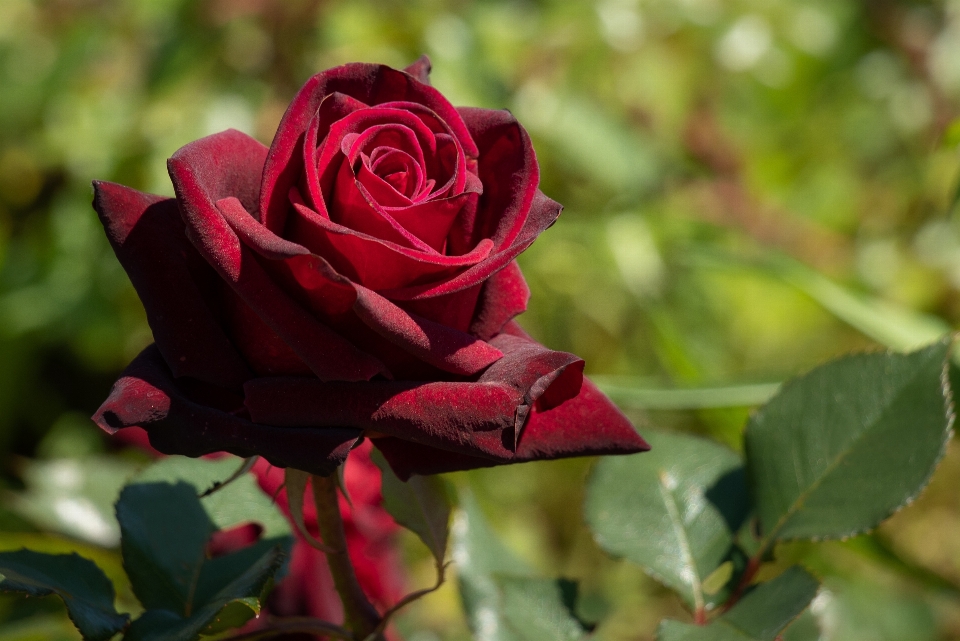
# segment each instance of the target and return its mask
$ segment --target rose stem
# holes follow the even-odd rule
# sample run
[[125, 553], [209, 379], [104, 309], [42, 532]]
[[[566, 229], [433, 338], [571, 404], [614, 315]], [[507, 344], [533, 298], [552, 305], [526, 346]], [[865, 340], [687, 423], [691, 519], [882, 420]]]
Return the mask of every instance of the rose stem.
[[[333, 578], [335, 587], [342, 601], [346, 626], [352, 631], [355, 639], [364, 639], [375, 630], [380, 622], [379, 614], [367, 598], [359, 584], [351, 561], [348, 554], [344, 529], [339, 506], [336, 477], [312, 475], [312, 484], [320, 536], [325, 545], [334, 550], [327, 553], [328, 564]], [[381, 634], [377, 639], [383, 639]]]

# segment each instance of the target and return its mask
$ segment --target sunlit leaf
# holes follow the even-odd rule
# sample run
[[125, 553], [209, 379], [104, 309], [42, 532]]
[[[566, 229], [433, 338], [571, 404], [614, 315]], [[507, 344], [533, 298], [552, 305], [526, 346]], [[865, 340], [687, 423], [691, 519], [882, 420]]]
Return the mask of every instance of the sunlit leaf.
[[869, 354], [850, 356], [826, 364], [788, 383], [777, 396], [752, 416], [745, 433], [748, 469], [764, 542], [776, 539], [845, 537], [871, 529], [915, 497], [925, 485], [944, 452], [952, 419], [946, 410], [945, 363], [950, 345], [946, 340], [911, 354]]
[[734, 535], [748, 513], [749, 507], [741, 459], [737, 454], [714, 442], [688, 435], [653, 432], [646, 435], [652, 447], [651, 452], [625, 457], [609, 457], [598, 462], [589, 481], [585, 509], [586, 519], [599, 545], [611, 554], [625, 557], [641, 566], [654, 577], [680, 593], [688, 603], [699, 609], [723, 597], [721, 589], [705, 590], [702, 582], [730, 558]]

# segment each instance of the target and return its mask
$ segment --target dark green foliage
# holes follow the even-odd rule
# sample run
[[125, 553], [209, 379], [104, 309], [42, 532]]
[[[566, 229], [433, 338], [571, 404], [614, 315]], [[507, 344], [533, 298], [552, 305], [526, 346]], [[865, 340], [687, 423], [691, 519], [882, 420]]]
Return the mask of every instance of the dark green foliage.
[[0, 573], [3, 577], [0, 587], [0, 591], [16, 591], [39, 597], [55, 594], [63, 599], [71, 619], [85, 639], [91, 641], [104, 641], [112, 637], [126, 626], [129, 617], [125, 614], [118, 614], [114, 605], [114, 587], [102, 572], [93, 562], [74, 554], [58, 555], [44, 554], [24, 549], [18, 551], [0, 553]]

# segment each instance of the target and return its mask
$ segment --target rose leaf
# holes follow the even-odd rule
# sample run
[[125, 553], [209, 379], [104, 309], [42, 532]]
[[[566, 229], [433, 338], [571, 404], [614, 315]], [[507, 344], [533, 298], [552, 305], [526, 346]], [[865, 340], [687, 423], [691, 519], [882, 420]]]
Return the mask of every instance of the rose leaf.
[[[648, 437], [652, 450], [642, 455], [605, 458], [598, 462], [588, 483], [585, 505], [586, 520], [601, 548], [614, 555], [627, 558], [669, 587], [677, 591], [697, 610], [725, 601], [736, 573], [716, 573], [721, 566], [742, 567], [733, 537], [750, 511], [741, 458], [723, 445], [684, 434], [652, 433]], [[721, 585], [712, 585], [724, 577]]]
[[126, 626], [129, 616], [117, 613], [114, 604], [114, 587], [95, 563], [76, 554], [45, 554], [23, 549], [16, 551], [0, 553], [0, 573], [3, 577], [0, 587], [1, 592], [15, 591], [38, 597], [55, 594], [63, 599], [71, 619], [86, 641], [104, 641], [112, 637]]
[[415, 475], [405, 482], [398, 478], [379, 452], [374, 452], [373, 459], [382, 472], [382, 492], [385, 508], [397, 523], [415, 533], [431, 551], [438, 565], [443, 565], [448, 540], [451, 503], [444, 481], [440, 477]]
[[166, 483], [148, 483], [126, 486], [117, 504], [117, 514], [121, 529], [121, 552], [134, 591], [147, 611], [130, 626], [124, 637], [125, 641], [192, 641], [202, 633], [212, 633], [240, 625], [259, 613], [261, 596], [280, 567], [292, 539], [266, 539], [235, 552], [214, 558], [207, 557], [207, 544], [215, 528], [197, 496], [197, 488], [184, 482], [173, 485]]
[[745, 432], [749, 482], [756, 502], [763, 548], [769, 548], [775, 540], [841, 538], [868, 531], [915, 498], [924, 487], [944, 453], [951, 426], [950, 392], [944, 373], [951, 342], [945, 340], [910, 354], [860, 354], [837, 359], [787, 383], [776, 396], [751, 417]]

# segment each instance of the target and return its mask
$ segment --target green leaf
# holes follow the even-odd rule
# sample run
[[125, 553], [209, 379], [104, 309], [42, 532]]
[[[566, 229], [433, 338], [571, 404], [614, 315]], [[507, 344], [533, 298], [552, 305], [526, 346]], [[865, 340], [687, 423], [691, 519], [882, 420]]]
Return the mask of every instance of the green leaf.
[[44, 596], [55, 594], [63, 599], [70, 617], [84, 638], [93, 641], [103, 641], [110, 638], [125, 627], [129, 616], [118, 614], [114, 606], [114, 587], [96, 564], [76, 554], [58, 555], [44, 554], [24, 549], [17, 551], [0, 553], [0, 572], [3, 576], [0, 590], [24, 592], [32, 596]]
[[[245, 474], [200, 500], [204, 509], [218, 528], [225, 529], [243, 523], [254, 521], [263, 526], [263, 537], [276, 537], [290, 534], [291, 530], [289, 523], [268, 495], [261, 490], [252, 474]], [[135, 478], [137, 483], [186, 481], [203, 492], [228, 479], [236, 472], [241, 459], [231, 456], [213, 460], [207, 459], [197, 459], [181, 456], [170, 456], [156, 462]]]
[[662, 621], [657, 634], [658, 641], [772, 641], [803, 612], [816, 595], [819, 585], [815, 578], [798, 566], [793, 566], [771, 581], [761, 584], [748, 593], [728, 612], [704, 627], [668, 620]]
[[192, 600], [200, 570], [205, 559], [205, 547], [215, 528], [200, 504], [195, 486], [180, 482], [175, 485], [160, 483], [137, 484], [128, 486], [122, 491], [116, 509], [122, 535], [121, 548], [125, 567], [130, 578], [134, 592], [146, 609], [160, 609], [188, 615], [193, 605]]
[[780, 393], [751, 417], [745, 435], [749, 477], [757, 509], [764, 548], [774, 540], [846, 537], [869, 530], [916, 497], [928, 480], [945, 451], [952, 418], [945, 409], [949, 391], [944, 382], [944, 367], [951, 343], [943, 341], [911, 354], [869, 354], [850, 356], [828, 363], [786, 384]]
[[497, 576], [493, 579], [499, 592], [499, 615], [502, 622], [510, 631], [515, 639], [523, 641], [576, 641], [585, 637], [585, 630], [579, 621], [574, 617], [565, 603], [561, 589], [557, 581], [536, 578]]
[[397, 523], [415, 533], [431, 551], [438, 564], [443, 564], [448, 541], [451, 504], [443, 479], [437, 476], [413, 476], [406, 482], [399, 480], [379, 452], [374, 452], [373, 459], [382, 472], [382, 492], [385, 508]]
[[598, 544], [609, 553], [624, 557], [638, 564], [657, 579], [680, 593], [686, 601], [698, 609], [723, 600], [725, 593], [711, 585], [713, 595], [706, 594], [703, 584], [731, 555], [734, 536], [750, 509], [740, 457], [725, 447], [707, 440], [683, 434], [652, 433], [647, 435], [652, 448], [650, 452], [638, 455], [606, 458], [598, 462], [588, 482], [585, 510], [586, 519]]
[[758, 586], [748, 593], [728, 612], [718, 620], [725, 625], [731, 626], [745, 633], [748, 637], [762, 641], [771, 641], [795, 619], [803, 612], [816, 595], [820, 583], [805, 570], [798, 566], [792, 566], [775, 578]]
[[125, 488], [117, 505], [117, 514], [122, 533], [121, 549], [134, 592], [148, 610], [131, 625], [124, 639], [128, 641], [190, 641], [206, 630], [218, 630], [241, 624], [259, 612], [259, 599], [265, 587], [280, 567], [289, 538], [283, 540], [269, 539], [228, 555], [212, 559], [205, 557], [206, 545], [215, 527], [201, 505], [195, 486], [181, 482], [174, 485], [163, 483], [136, 484]]

